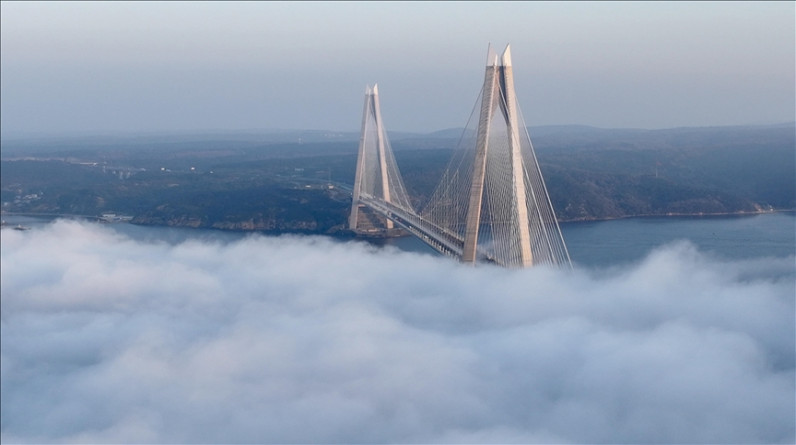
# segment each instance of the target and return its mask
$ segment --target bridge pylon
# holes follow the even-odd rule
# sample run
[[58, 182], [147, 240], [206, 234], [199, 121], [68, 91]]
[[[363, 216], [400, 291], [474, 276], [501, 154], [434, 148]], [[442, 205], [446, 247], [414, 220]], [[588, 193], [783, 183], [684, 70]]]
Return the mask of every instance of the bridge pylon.
[[[393, 155], [381, 115], [378, 86], [374, 85], [366, 87], [355, 179], [352, 197], [352, 204], [348, 222], [351, 230], [358, 232], [390, 232], [395, 228], [392, 219], [379, 215], [374, 215], [368, 212], [369, 207], [362, 203], [363, 198], [378, 199], [386, 203], [407, 209], [412, 209]], [[363, 219], [363, 213], [367, 213], [367, 217]]]
[[[519, 121], [517, 113], [509, 45], [499, 60], [490, 47], [482, 93], [482, 99], [476, 139], [476, 150], [467, 216], [463, 251], [461, 262], [475, 264], [485, 183], [488, 151], [490, 140], [490, 132], [493, 128], [493, 119], [499, 119], [505, 126], [510, 174], [508, 191], [512, 212], [507, 216], [513, 219], [511, 226], [515, 229], [513, 235], [516, 240], [516, 265], [522, 268], [533, 264], [526, 197], [523, 175], [522, 155], [520, 151]], [[498, 109], [502, 113], [498, 116], [494, 115]]]
[[457, 151], [434, 194], [421, 213], [423, 218], [461, 241], [461, 262], [472, 264], [481, 261], [491, 262], [507, 267], [519, 268], [545, 264], [557, 266], [572, 266], [560, 231], [516, 97], [510, 46], [499, 56], [489, 45], [484, 81], [472, 118], [478, 113], [477, 126], [471, 127], [469, 121]]

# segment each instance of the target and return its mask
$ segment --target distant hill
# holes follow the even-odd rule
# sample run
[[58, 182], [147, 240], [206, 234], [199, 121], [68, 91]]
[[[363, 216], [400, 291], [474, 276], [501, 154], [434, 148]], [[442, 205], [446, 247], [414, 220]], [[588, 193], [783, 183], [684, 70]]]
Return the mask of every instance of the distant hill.
[[[284, 130], [280, 131], [178, 135], [108, 136], [59, 139], [3, 140], [0, 178], [3, 211], [95, 215], [108, 212], [131, 215], [140, 223], [270, 231], [275, 232], [332, 233], [344, 227], [350, 197], [340, 185], [353, 182], [359, 134], [350, 132]], [[644, 215], [741, 213], [796, 208], [796, 126], [792, 123], [783, 125], [659, 129], [604, 129], [585, 126], [549, 126], [528, 128], [558, 218], [565, 221], [602, 219]], [[426, 134], [404, 133], [389, 134], [407, 188], [416, 205], [422, 206], [434, 190], [464, 129], [453, 128]]]
[[751, 212], [774, 209], [793, 209], [796, 205], [796, 127], [792, 124], [783, 125], [692, 128], [680, 128], [660, 130], [613, 130], [581, 128], [582, 131], [537, 131], [533, 141], [557, 211], [562, 219], [586, 219], [619, 217], [636, 215], [697, 214]]

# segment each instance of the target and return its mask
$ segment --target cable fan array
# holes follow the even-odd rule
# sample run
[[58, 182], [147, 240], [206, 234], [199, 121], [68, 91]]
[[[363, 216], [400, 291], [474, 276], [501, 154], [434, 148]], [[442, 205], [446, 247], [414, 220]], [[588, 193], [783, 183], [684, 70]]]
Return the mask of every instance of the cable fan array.
[[[489, 46], [484, 84], [455, 152], [434, 193], [419, 213], [414, 211], [404, 187], [381, 121], [376, 87], [369, 88], [366, 98], [352, 210], [351, 228], [356, 229], [356, 215], [361, 201], [377, 198], [388, 204], [381, 213], [388, 218], [393, 217], [391, 209], [403, 216], [394, 219], [437, 249], [429, 240], [436, 240], [447, 245], [444, 253], [460, 255], [462, 262], [486, 261], [509, 267], [525, 267], [543, 264], [570, 267], [571, 262], [546, 189], [528, 132], [515, 97], [509, 46], [499, 58]], [[373, 202], [373, 207], [383, 208], [379, 202]]]

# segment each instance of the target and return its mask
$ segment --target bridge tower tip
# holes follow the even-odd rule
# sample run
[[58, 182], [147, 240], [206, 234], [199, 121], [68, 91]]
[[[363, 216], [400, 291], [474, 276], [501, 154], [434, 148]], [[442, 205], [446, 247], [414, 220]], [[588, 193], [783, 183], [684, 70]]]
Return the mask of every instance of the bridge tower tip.
[[496, 66], [498, 63], [498, 56], [490, 42], [488, 46], [487, 60], [486, 65], [487, 67]]
[[507, 44], [507, 45], [502, 55], [501, 61], [503, 66], [511, 66], [511, 57], [510, 44]]

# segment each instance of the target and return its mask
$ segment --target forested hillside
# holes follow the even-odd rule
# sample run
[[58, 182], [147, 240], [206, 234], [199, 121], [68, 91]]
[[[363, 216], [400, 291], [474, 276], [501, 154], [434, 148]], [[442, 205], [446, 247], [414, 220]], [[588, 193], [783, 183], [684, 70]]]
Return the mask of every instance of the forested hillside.
[[[351, 133], [305, 132], [273, 134], [205, 135], [157, 137], [8, 141], [2, 142], [2, 211], [47, 214], [98, 215], [112, 213], [132, 216], [135, 223], [276, 232], [333, 233], [343, 230], [351, 199], [345, 185], [353, 182], [358, 135]], [[687, 214], [691, 215], [770, 211], [796, 208], [796, 135], [793, 124], [774, 126], [696, 128], [657, 130], [612, 130], [572, 126], [530, 128], [530, 132], [553, 205], [561, 221], [588, 220], [645, 215]], [[433, 191], [456, 144], [460, 130], [448, 130], [426, 135], [392, 134], [392, 147], [414, 205], [422, 206]]]

